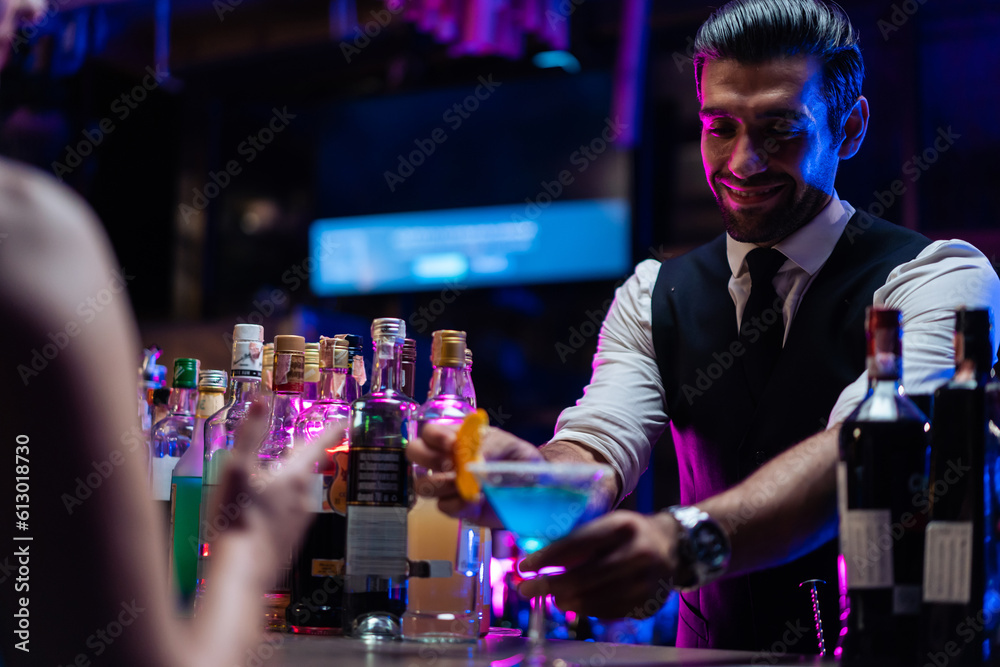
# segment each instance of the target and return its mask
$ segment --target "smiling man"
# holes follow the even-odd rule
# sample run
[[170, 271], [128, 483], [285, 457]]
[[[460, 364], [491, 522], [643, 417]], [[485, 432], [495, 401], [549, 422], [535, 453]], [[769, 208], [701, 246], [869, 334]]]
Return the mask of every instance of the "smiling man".
[[[682, 505], [650, 517], [615, 510], [525, 560], [525, 567], [564, 566], [566, 573], [525, 582], [522, 594], [552, 593], [561, 608], [604, 617], [651, 614], [674, 587], [682, 590], [678, 646], [816, 653], [816, 635], [807, 582], [818, 578], [826, 647], [835, 647], [838, 634], [835, 470], [839, 425], [866, 394], [864, 311], [871, 304], [903, 311], [904, 384], [911, 393], [928, 393], [952, 374], [952, 333], [955, 308], [1000, 306], [1000, 279], [981, 252], [961, 241], [931, 241], [921, 235], [857, 211], [833, 189], [839, 163], [858, 153], [868, 127], [869, 107], [861, 92], [863, 65], [856, 32], [839, 6], [820, 0], [735, 0], [715, 12], [698, 31], [695, 64], [702, 125], [701, 145], [706, 178], [718, 202], [726, 233], [686, 255], [663, 262], [645, 261], [620, 289], [602, 327], [592, 379], [580, 401], [560, 415], [554, 440], [538, 449], [501, 431], [493, 430], [484, 448], [488, 457], [608, 462], [618, 473], [606, 489], [610, 507], [633, 489], [649, 461], [651, 448], [669, 424], [678, 461]], [[429, 429], [407, 451], [413, 459], [438, 470], [454, 438], [446, 429]], [[443, 510], [475, 516], [483, 507], [463, 505], [448, 484], [439, 491]]]

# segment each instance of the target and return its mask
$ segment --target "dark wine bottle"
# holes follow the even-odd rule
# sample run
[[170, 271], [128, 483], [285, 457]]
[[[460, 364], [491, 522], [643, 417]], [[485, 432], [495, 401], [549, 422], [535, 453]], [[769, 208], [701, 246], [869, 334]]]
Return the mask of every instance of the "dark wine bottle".
[[285, 613], [290, 632], [301, 634], [338, 635], [342, 632], [347, 493], [349, 447], [347, 435], [351, 405], [361, 394], [357, 379], [350, 374], [353, 357], [362, 354], [360, 336], [342, 335], [335, 338], [323, 338], [320, 342], [318, 358], [319, 367], [318, 398], [311, 407], [300, 414], [295, 422], [294, 439], [296, 448], [318, 439], [329, 428], [340, 426], [345, 429], [343, 440], [327, 448], [313, 475], [313, 517], [302, 544], [294, 554], [291, 575], [291, 601]]
[[840, 458], [837, 473], [840, 543], [841, 638], [836, 653], [844, 665], [919, 665], [917, 636], [920, 614], [923, 545], [926, 522], [926, 462], [929, 426], [925, 415], [906, 396], [900, 382], [902, 366], [900, 313], [896, 310], [869, 308], [866, 316], [869, 389], [866, 398], [842, 424], [840, 434]]
[[931, 455], [928, 481], [929, 523], [926, 530], [921, 639], [926, 663], [960, 666], [1000, 663], [997, 629], [1000, 624], [1000, 584], [996, 554], [997, 531], [996, 466], [1000, 442], [994, 421], [1000, 384], [992, 380], [991, 314], [989, 310], [961, 310], [956, 313], [955, 336], [955, 374], [952, 380], [937, 390], [934, 397]]

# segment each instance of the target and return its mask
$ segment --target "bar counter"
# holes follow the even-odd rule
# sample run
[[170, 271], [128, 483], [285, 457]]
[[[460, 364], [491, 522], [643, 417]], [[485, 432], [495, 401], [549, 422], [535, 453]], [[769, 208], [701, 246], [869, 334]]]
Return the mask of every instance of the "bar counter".
[[[317, 637], [268, 633], [255, 651], [250, 651], [243, 663], [247, 667], [512, 667], [521, 663], [528, 650], [528, 639], [513, 637], [486, 637], [473, 644], [423, 644], [411, 642], [368, 643], [340, 637]], [[746, 665], [837, 665], [837, 660], [815, 656], [784, 655], [707, 649], [680, 649], [672, 647], [642, 646], [623, 644], [549, 640], [548, 645], [549, 656], [564, 660], [567, 666], [600, 667], [655, 665], [741, 666]]]

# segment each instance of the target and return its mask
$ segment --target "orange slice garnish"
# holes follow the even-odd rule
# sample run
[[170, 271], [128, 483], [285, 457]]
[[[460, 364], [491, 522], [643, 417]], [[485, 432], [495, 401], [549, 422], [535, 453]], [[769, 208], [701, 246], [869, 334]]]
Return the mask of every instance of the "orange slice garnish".
[[453, 450], [453, 461], [456, 473], [456, 486], [460, 496], [465, 500], [471, 502], [479, 499], [480, 489], [479, 484], [475, 476], [467, 470], [466, 465], [478, 459], [483, 437], [489, 427], [489, 418], [485, 410], [479, 409], [465, 417], [458, 431], [455, 446]]

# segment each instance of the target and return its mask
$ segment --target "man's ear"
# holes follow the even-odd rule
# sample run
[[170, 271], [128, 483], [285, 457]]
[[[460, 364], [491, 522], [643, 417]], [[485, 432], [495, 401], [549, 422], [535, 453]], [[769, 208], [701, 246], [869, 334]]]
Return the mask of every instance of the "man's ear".
[[864, 96], [860, 96], [851, 110], [844, 123], [844, 137], [839, 148], [838, 154], [841, 159], [848, 159], [854, 156], [860, 148], [866, 133], [869, 119], [869, 110], [867, 100]]

